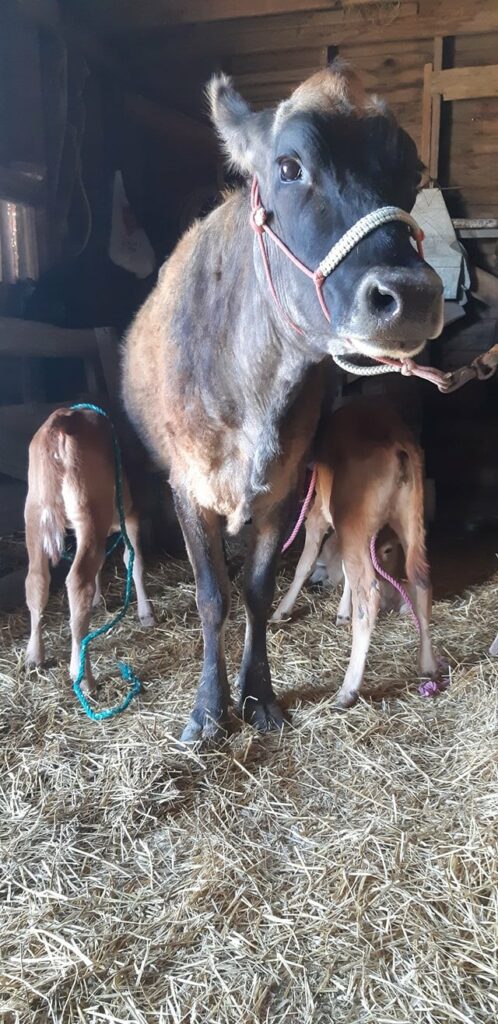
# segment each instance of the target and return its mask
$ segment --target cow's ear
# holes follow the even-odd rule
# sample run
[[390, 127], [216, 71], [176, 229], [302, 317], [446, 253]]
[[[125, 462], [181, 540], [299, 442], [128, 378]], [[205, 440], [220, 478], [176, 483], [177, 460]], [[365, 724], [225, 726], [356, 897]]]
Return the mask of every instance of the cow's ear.
[[256, 168], [260, 131], [260, 115], [254, 113], [246, 102], [234, 89], [230, 78], [223, 74], [213, 76], [207, 86], [206, 91], [212, 120], [223, 145], [226, 156], [233, 167], [244, 174], [253, 174]]

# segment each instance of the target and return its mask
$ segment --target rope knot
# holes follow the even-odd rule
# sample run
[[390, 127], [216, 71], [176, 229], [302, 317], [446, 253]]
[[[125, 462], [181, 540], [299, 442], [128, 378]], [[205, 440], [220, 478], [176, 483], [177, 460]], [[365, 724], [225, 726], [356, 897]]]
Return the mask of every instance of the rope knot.
[[409, 377], [413, 375], [414, 371], [414, 365], [413, 359], [407, 358], [401, 361], [401, 367], [400, 371], [403, 376]]
[[267, 212], [265, 208], [260, 205], [253, 210], [252, 215], [252, 223], [254, 230], [259, 234], [263, 234], [264, 226], [267, 220]]

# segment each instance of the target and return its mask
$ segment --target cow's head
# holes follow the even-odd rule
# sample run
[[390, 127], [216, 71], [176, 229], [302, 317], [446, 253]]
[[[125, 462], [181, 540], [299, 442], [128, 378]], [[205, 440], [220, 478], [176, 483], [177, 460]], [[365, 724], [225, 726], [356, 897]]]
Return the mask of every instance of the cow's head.
[[[344, 233], [364, 215], [389, 204], [409, 212], [414, 204], [420, 169], [415, 144], [381, 102], [367, 95], [349, 69], [337, 63], [309, 78], [275, 109], [253, 113], [225, 76], [215, 76], [208, 89], [213, 120], [232, 165], [241, 173], [258, 178], [262, 203], [268, 212], [272, 228], [300, 260], [313, 271]], [[268, 240], [267, 247], [275, 285], [283, 304], [294, 320], [304, 328], [311, 344], [331, 353], [357, 351], [370, 356], [411, 356], [421, 350], [427, 339], [438, 335], [442, 326], [442, 284], [437, 274], [417, 255], [405, 223], [397, 221], [378, 228], [360, 242], [326, 280], [323, 293], [332, 319], [328, 326], [317, 300], [313, 284]]]

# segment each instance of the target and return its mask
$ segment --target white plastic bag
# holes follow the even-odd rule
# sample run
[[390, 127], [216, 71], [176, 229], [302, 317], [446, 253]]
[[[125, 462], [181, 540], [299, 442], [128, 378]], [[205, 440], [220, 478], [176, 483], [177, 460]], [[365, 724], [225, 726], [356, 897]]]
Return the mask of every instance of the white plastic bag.
[[114, 178], [111, 234], [109, 245], [109, 257], [117, 265], [134, 274], [140, 279], [147, 278], [155, 269], [155, 258], [153, 249], [144, 231], [138, 224], [128, 201], [125, 190], [121, 171], [116, 171]]

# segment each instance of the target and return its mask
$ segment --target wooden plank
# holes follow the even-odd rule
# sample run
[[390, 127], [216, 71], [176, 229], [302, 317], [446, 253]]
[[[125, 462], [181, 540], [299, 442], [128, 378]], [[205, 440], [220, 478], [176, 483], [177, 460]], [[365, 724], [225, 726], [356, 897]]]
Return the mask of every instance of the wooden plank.
[[434, 79], [437, 74], [441, 74], [443, 55], [443, 37], [437, 36], [434, 41], [434, 51], [432, 81], [431, 87], [432, 97], [431, 125], [430, 144], [429, 171], [429, 178], [433, 180], [437, 180], [439, 163], [439, 148], [441, 116], [441, 97], [438, 93], [434, 94], [433, 87]]
[[[227, 72], [234, 74], [255, 74], [260, 72], [281, 70], [293, 67], [296, 61], [296, 50], [287, 51], [282, 50], [252, 54], [236, 55], [226, 67]], [[299, 50], [299, 62], [302, 67], [324, 67], [327, 63], [327, 47], [312, 47]]]
[[453, 46], [453, 55], [452, 66], [457, 67], [467, 67], [473, 65], [483, 65], [496, 63], [498, 48], [498, 33], [489, 33], [471, 36], [459, 36], [454, 39]]
[[36, 322], [4, 317], [0, 317], [0, 354], [24, 357], [33, 356], [54, 358], [58, 357], [85, 358], [96, 354], [98, 350], [94, 331], [90, 329], [66, 329]]
[[425, 167], [429, 168], [430, 156], [431, 123], [432, 121], [432, 105], [431, 84], [433, 68], [431, 63], [424, 64], [423, 92], [422, 109], [422, 123], [420, 153], [422, 162]]
[[458, 229], [457, 234], [459, 238], [468, 239], [482, 239], [487, 238], [491, 239], [498, 238], [498, 228], [472, 228], [468, 229]]
[[[495, 0], [480, 0], [478, 9], [460, 0], [434, 0], [430, 3], [401, 3], [399, 7], [371, 17], [360, 8], [348, 10], [340, 9], [312, 12], [307, 15], [284, 15], [262, 19], [231, 21], [195, 26], [180, 26], [160, 39], [149, 37], [150, 42], [161, 49], [166, 63], [168, 52], [176, 53], [182, 45], [191, 58], [196, 53], [212, 53], [221, 58], [225, 55], [247, 54], [307, 47], [364, 43], [367, 37], [370, 44], [377, 43], [383, 44], [402, 39], [426, 39], [445, 34], [459, 34], [477, 35], [498, 30], [498, 5]], [[112, 26], [116, 34], [130, 30], [125, 20]]]
[[[135, 0], [85, 0], [85, 17], [89, 17], [93, 23], [112, 28], [118, 23], [121, 31], [125, 24], [127, 29], [150, 29], [181, 24], [203, 24], [214, 22], [293, 14], [325, 10], [331, 5], [325, 0], [237, 0], [236, 4], [233, 0], [143, 0], [139, 3]], [[378, 0], [343, 0], [343, 8], [353, 8], [361, 3], [362, 7], [374, 4], [378, 7]], [[383, 7], [390, 8], [398, 6], [399, 0], [382, 0]]]
[[455, 230], [472, 229], [498, 229], [498, 218], [453, 218], [452, 221]]
[[263, 89], [269, 85], [270, 91], [273, 84], [284, 83], [296, 86], [319, 69], [315, 66], [302, 66], [299, 61], [298, 66], [290, 68], [246, 74], [240, 74], [235, 73], [233, 77], [235, 86], [242, 94], [246, 95], [253, 89]]
[[460, 100], [487, 97], [498, 97], [498, 65], [493, 65], [462, 68], [454, 68], [438, 72], [435, 68], [432, 80], [432, 92], [434, 96], [440, 94], [445, 101]]
[[126, 92], [123, 97], [123, 102], [125, 109], [129, 115], [146, 129], [168, 141], [170, 146], [182, 146], [197, 150], [201, 149], [204, 161], [216, 160], [218, 156], [218, 150], [215, 135], [211, 128], [179, 112], [167, 109], [160, 104], [141, 95]]

